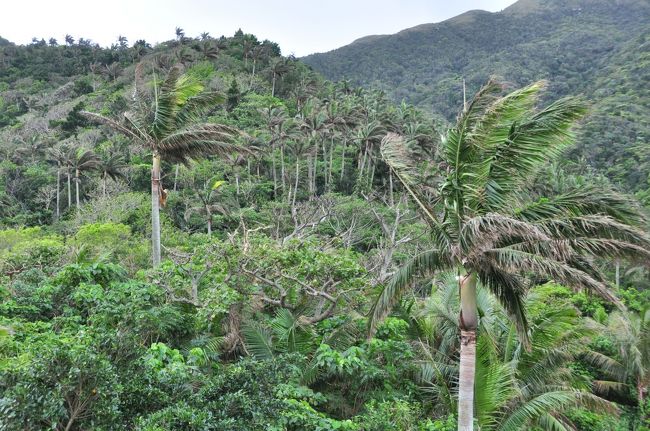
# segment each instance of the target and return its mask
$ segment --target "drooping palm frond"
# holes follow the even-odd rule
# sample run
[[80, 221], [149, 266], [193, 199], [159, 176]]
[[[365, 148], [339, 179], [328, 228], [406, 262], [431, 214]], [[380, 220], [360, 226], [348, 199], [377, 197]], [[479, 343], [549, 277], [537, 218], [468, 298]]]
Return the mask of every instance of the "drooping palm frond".
[[485, 251], [484, 256], [490, 261], [492, 261], [494, 266], [506, 272], [524, 275], [529, 274], [537, 274], [564, 284], [577, 289], [585, 289], [600, 296], [606, 300], [617, 304], [621, 304], [618, 299], [604, 283], [595, 279], [590, 275], [563, 262], [510, 247], [508, 248], [497, 248]]
[[539, 222], [556, 219], [568, 216], [573, 217], [593, 215], [602, 215], [607, 216], [620, 223], [636, 226], [641, 226], [646, 221], [637, 202], [629, 196], [599, 187], [586, 185], [554, 196], [546, 197], [528, 203], [523, 207], [515, 210], [516, 217], [523, 220], [534, 222]]
[[421, 275], [429, 274], [447, 269], [449, 269], [452, 264], [450, 257], [445, 251], [434, 249], [420, 254], [413, 259], [401, 268], [384, 287], [371, 309], [369, 315], [369, 331], [372, 335], [376, 329], [378, 324], [386, 317], [390, 310], [403, 294], [403, 292], [411, 286], [416, 276]]
[[524, 346], [528, 347], [529, 343], [528, 328], [528, 323], [526, 315], [526, 308], [524, 299], [527, 291], [523, 277], [518, 276], [506, 271], [501, 270], [495, 266], [485, 264], [477, 268], [477, 274], [482, 285], [487, 287], [496, 298], [507, 314], [515, 325], [519, 338]]
[[551, 412], [556, 412], [560, 413], [571, 409], [578, 406], [582, 406], [591, 408], [597, 411], [607, 412], [611, 414], [616, 414], [616, 407], [612, 404], [592, 394], [582, 391], [574, 389], [567, 389], [545, 392], [540, 394], [520, 405], [508, 414], [507, 418], [500, 423], [497, 429], [500, 431], [519, 431], [527, 428], [530, 424], [535, 423], [541, 426], [545, 425], [551, 428], [542, 428], [546, 431], [558, 430], [557, 426], [562, 425], [559, 421], [549, 421], [547, 415]]
[[135, 130], [129, 123], [117, 121], [111, 118], [95, 113], [87, 111], [81, 111], [80, 113], [85, 117], [92, 121], [109, 126], [109, 127], [138, 142], [143, 142], [147, 140], [147, 137], [142, 135], [139, 131]]
[[236, 152], [243, 152], [248, 153], [251, 151], [238, 143], [236, 139], [240, 134], [237, 130], [228, 126], [216, 124], [199, 124], [175, 131], [167, 136], [159, 142], [158, 147], [162, 157], [170, 162], [188, 164], [190, 160], [200, 158], [209, 155], [217, 155], [222, 156]]

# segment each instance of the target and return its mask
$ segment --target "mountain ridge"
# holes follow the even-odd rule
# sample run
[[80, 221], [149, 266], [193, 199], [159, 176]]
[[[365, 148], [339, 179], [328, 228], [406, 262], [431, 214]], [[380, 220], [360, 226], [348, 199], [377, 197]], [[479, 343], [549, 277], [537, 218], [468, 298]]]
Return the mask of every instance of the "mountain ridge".
[[[302, 60], [331, 81], [349, 80], [351, 84], [381, 89], [396, 102], [404, 100], [418, 106], [443, 122], [451, 122], [462, 103], [463, 80], [467, 83], [467, 93], [472, 94], [491, 76], [497, 76], [517, 87], [542, 79], [550, 81], [546, 101], [554, 100], [569, 95], [583, 95], [596, 106], [595, 111], [603, 112], [599, 104], [606, 99], [599, 90], [603, 82], [624, 88], [619, 70], [627, 69], [633, 58], [645, 59], [637, 46], [630, 42], [649, 34], [650, 2], [646, 0], [568, 0], [521, 0], [500, 12], [470, 11], [440, 23], [421, 24], [388, 36], [362, 39], [362, 43], [354, 43], [326, 53], [306, 56]], [[581, 143], [582, 153], [574, 155], [592, 160], [594, 166], [608, 170], [613, 162], [611, 157], [593, 159], [592, 155], [609, 153], [601, 150], [609, 144], [604, 134], [589, 144]], [[629, 130], [622, 130], [620, 134], [632, 137], [634, 141], [650, 138], [650, 129], [637, 110], [631, 114], [636, 120], [628, 123], [636, 133], [630, 135]], [[635, 189], [647, 186], [638, 166], [628, 173], [615, 172], [609, 176]], [[650, 74], [641, 68], [641, 83]]]

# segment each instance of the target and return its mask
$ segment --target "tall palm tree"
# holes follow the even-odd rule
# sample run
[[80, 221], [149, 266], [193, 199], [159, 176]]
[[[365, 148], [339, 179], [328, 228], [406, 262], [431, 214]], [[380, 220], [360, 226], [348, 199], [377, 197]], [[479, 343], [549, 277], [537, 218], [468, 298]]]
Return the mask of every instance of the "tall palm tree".
[[544, 84], [539, 82], [501, 97], [503, 86], [491, 80], [459, 116], [456, 125], [447, 132], [441, 142], [434, 170], [442, 178], [438, 185], [425, 183], [404, 139], [397, 134], [388, 134], [382, 142], [381, 155], [413, 198], [431, 228], [431, 248], [401, 268], [384, 288], [371, 310], [370, 330], [387, 314], [402, 292], [412, 284], [416, 275], [441, 271], [451, 271], [457, 275], [461, 309], [459, 318], [461, 333], [458, 409], [459, 431], [473, 430], [474, 387], [476, 356], [476, 337], [479, 320], [476, 304], [477, 282], [493, 292], [517, 326], [520, 338], [527, 344], [528, 329], [523, 298], [529, 284], [531, 274], [595, 293], [610, 301], [617, 302], [604, 277], [591, 261], [591, 256], [641, 259], [650, 262], [650, 239], [633, 225], [641, 225], [643, 218], [630, 200], [611, 191], [587, 187], [535, 200], [525, 190], [543, 164], [560, 157], [572, 141], [572, 125], [585, 114], [584, 106], [574, 98], [562, 99], [541, 110], [535, 108]]
[[271, 96], [274, 97], [275, 96], [277, 80], [281, 78], [292, 70], [292, 65], [289, 60], [278, 57], [272, 60], [270, 65], [270, 69], [272, 74], [272, 91]]
[[67, 158], [70, 171], [74, 173], [76, 204], [77, 211], [80, 207], [80, 189], [81, 175], [88, 171], [95, 170], [99, 165], [99, 160], [97, 156], [93, 151], [80, 148], [74, 148], [74, 147], [69, 150]]
[[237, 145], [235, 139], [239, 132], [235, 129], [221, 124], [200, 123], [199, 119], [207, 110], [224, 101], [224, 97], [219, 93], [208, 91], [197, 77], [190, 73], [183, 73], [182, 65], [174, 65], [162, 81], [154, 75], [151, 85], [145, 85], [143, 77], [145, 65], [141, 63], [136, 69], [135, 86], [131, 110], [116, 119], [89, 112], [83, 112], [87, 117], [108, 126], [129, 138], [136, 144], [152, 152], [152, 258], [154, 267], [160, 265], [160, 199], [163, 193], [161, 182], [161, 160], [173, 163], [184, 163], [213, 154], [222, 155], [243, 150], [241, 146]]
[[97, 168], [101, 175], [102, 185], [102, 195], [106, 198], [107, 180], [110, 177], [113, 181], [117, 181], [117, 179], [125, 177], [122, 171], [127, 167], [124, 156], [120, 154], [110, 154], [102, 156], [98, 159]]

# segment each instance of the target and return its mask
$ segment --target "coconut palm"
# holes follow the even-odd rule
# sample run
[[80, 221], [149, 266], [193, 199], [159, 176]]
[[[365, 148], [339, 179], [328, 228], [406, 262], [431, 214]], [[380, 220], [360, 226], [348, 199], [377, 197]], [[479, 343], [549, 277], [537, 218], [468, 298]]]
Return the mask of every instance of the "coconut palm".
[[[567, 191], [563, 194], [535, 199], [527, 192], [527, 186], [544, 164], [560, 157], [572, 141], [572, 127], [585, 113], [583, 105], [574, 98], [562, 99], [541, 110], [535, 108], [544, 83], [539, 82], [502, 97], [501, 84], [490, 80], [459, 116], [456, 125], [447, 132], [440, 145], [434, 171], [441, 179], [438, 185], [421, 181], [423, 171], [414, 159], [405, 139], [395, 134], [388, 134], [382, 142], [381, 155], [415, 201], [431, 228], [431, 248], [403, 266], [383, 289], [371, 310], [370, 329], [374, 328], [413, 281], [416, 275], [449, 270], [457, 275], [460, 300], [460, 363], [458, 397], [459, 430], [473, 430], [474, 388], [477, 330], [479, 323], [476, 303], [477, 282], [492, 291], [516, 325], [522, 341], [527, 345], [528, 329], [523, 298], [533, 274], [542, 279], [551, 279], [577, 289], [584, 289], [617, 303], [604, 277], [592, 262], [592, 256], [639, 259], [647, 263], [650, 259], [650, 239], [634, 225], [641, 225], [643, 219], [630, 199], [595, 186]], [[432, 169], [424, 169], [424, 174], [430, 174]]]
[[200, 115], [225, 100], [221, 94], [206, 90], [198, 78], [190, 73], [183, 73], [182, 65], [175, 65], [161, 81], [154, 75], [151, 85], [147, 86], [143, 81], [143, 63], [136, 68], [135, 87], [132, 108], [116, 120], [96, 113], [83, 112], [88, 118], [107, 125], [130, 139], [136, 144], [152, 152], [152, 251], [154, 268], [160, 264], [160, 200], [164, 192], [161, 182], [161, 160], [173, 163], [187, 163], [192, 159], [198, 159], [211, 154], [223, 155], [244, 150], [234, 141], [238, 133], [236, 129], [221, 124], [199, 123]]

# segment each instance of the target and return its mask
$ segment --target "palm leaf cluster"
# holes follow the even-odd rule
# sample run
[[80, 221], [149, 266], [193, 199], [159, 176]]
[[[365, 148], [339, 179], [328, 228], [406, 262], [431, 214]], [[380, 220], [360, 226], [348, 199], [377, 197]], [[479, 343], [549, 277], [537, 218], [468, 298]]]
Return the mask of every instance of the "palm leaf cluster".
[[202, 73], [191, 70], [184, 73], [183, 66], [179, 64], [173, 66], [164, 78], [160, 79], [154, 71], [150, 83], [144, 80], [146, 63], [140, 63], [136, 69], [135, 87], [133, 93], [131, 109], [116, 119], [85, 111], [84, 115], [95, 121], [105, 124], [161, 157], [165, 161], [176, 163], [187, 163], [191, 160], [212, 154], [221, 155], [241, 150], [236, 141], [239, 134], [236, 129], [222, 124], [203, 123], [199, 122], [206, 114], [224, 101], [224, 97], [220, 93], [208, 90], [202, 82]]
[[[557, 196], [533, 196], [528, 189], [539, 170], [547, 163], [558, 159], [572, 142], [572, 125], [586, 113], [583, 104], [575, 98], [560, 99], [542, 110], [535, 109], [545, 83], [539, 82], [501, 97], [503, 86], [491, 80], [459, 116], [456, 125], [441, 139], [436, 159], [416, 160], [410, 141], [396, 134], [388, 134], [382, 142], [381, 155], [414, 199], [431, 228], [431, 247], [402, 268], [384, 288], [372, 310], [371, 329], [383, 318], [418, 274], [449, 270], [461, 274], [474, 274], [497, 298], [517, 324], [520, 333], [525, 339], [527, 326], [523, 298], [531, 282], [550, 279], [578, 289], [584, 289], [616, 302], [593, 258], [610, 256], [650, 262], [650, 240], [637, 226], [644, 221], [633, 201], [610, 190], [574, 189]], [[426, 179], [432, 173], [441, 179], [436, 185]]]

